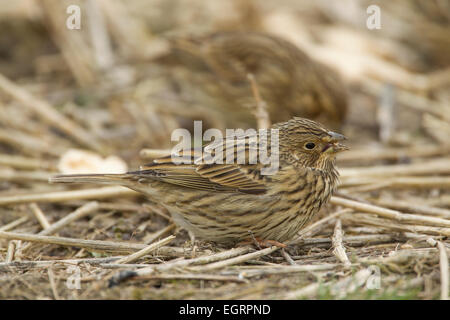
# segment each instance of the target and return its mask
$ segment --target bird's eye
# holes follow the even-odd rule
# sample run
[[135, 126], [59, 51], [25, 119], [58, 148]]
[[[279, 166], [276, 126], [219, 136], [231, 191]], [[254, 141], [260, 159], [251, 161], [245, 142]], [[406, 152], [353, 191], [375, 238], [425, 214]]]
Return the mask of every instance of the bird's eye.
[[310, 150], [314, 149], [316, 145], [314, 143], [310, 142], [308, 143], [306, 143], [305, 146], [306, 149]]

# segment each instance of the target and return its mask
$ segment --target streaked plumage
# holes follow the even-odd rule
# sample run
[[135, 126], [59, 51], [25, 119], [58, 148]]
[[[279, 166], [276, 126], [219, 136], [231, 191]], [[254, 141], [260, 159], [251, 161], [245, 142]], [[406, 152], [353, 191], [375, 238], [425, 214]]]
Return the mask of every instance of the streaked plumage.
[[[348, 148], [339, 143], [344, 137], [328, 130], [315, 122], [301, 118], [295, 118], [287, 122], [273, 125], [272, 128], [279, 130], [279, 171], [272, 175], [262, 175], [263, 164], [250, 164], [249, 150], [254, 147], [249, 137], [239, 137], [237, 145], [247, 153], [245, 164], [205, 164], [202, 158], [198, 156], [198, 151], [191, 150], [187, 157], [192, 157], [195, 163], [175, 165], [169, 157], [159, 159], [137, 171], [124, 174], [79, 175], [59, 176], [51, 178], [51, 182], [66, 182], [119, 184], [141, 192], [153, 200], [159, 202], [167, 208], [177, 224], [183, 227], [199, 238], [211, 241], [231, 244], [247, 239], [251, 236], [264, 240], [286, 241], [292, 238], [328, 200], [338, 183], [338, 173], [334, 167], [335, 153]], [[224, 157], [229, 150], [223, 139]], [[307, 149], [312, 143], [315, 145], [312, 150]], [[239, 147], [233, 153], [235, 158]], [[270, 135], [267, 144], [271, 145]]]

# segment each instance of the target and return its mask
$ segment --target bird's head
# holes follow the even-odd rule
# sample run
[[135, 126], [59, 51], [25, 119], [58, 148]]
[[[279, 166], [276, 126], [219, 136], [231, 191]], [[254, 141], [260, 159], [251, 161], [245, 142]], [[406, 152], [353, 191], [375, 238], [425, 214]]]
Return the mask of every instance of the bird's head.
[[348, 147], [341, 143], [346, 138], [341, 134], [328, 130], [318, 123], [308, 119], [295, 117], [287, 122], [276, 124], [272, 127], [279, 129], [279, 145], [280, 157], [291, 163], [307, 167], [322, 169], [326, 168], [333, 164], [337, 153], [349, 149]]

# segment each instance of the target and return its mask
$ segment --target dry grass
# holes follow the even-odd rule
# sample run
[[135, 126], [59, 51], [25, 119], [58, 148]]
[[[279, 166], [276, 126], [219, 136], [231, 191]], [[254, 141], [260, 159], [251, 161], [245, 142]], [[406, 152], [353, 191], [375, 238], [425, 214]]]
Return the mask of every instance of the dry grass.
[[[6, 63], [0, 64], [0, 299], [340, 299], [449, 299], [450, 207], [450, 104], [450, 64], [448, 52], [448, 30], [413, 6], [381, 8], [389, 15], [398, 15], [398, 28], [387, 25], [375, 33], [356, 25], [346, 12], [365, 12], [361, 2], [347, 2], [339, 8], [325, 8], [323, 2], [283, 1], [271, 4], [254, 1], [129, 1], [125, 7], [122, 1], [74, 1], [93, 15], [84, 22], [89, 27], [74, 31], [59, 26], [66, 17], [64, 1], [46, 1], [40, 8], [32, 1], [17, 1], [23, 4], [0, 9], [3, 27], [11, 29], [11, 36], [0, 40], [0, 56], [4, 55]], [[170, 135], [173, 129], [191, 125], [193, 119], [206, 119], [211, 126], [222, 127], [221, 116], [193, 102], [188, 86], [179, 88], [173, 85], [179, 71], [161, 64], [155, 59], [167, 51], [165, 35], [181, 33], [187, 28], [191, 32], [240, 29], [269, 31], [283, 36], [305, 49], [307, 53], [341, 72], [349, 88], [350, 112], [343, 130], [352, 149], [338, 160], [343, 185], [325, 208], [285, 249], [248, 247], [222, 248], [210, 243], [190, 243], [187, 233], [175, 227], [166, 209], [123, 187], [92, 188], [48, 185], [48, 177], [57, 173], [60, 156], [70, 148], [83, 148], [104, 155], [118, 155], [134, 169], [146, 159], [164, 154], [170, 146]], [[426, 37], [428, 46], [414, 50], [412, 44], [421, 43], [422, 34], [413, 29], [433, 30], [435, 37]], [[270, 121], [257, 99], [261, 126]], [[79, 290], [69, 287], [78, 271], [81, 281]], [[252, 86], [257, 97], [257, 84], [253, 78]], [[25, 46], [33, 44], [37, 46], [32, 51]]]

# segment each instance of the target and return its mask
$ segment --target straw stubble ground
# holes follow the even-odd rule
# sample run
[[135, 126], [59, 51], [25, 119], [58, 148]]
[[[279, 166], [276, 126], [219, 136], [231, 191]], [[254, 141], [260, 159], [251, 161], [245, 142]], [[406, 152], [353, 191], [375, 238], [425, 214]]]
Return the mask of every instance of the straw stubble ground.
[[[35, 61], [31, 71], [25, 69], [21, 54], [11, 54], [7, 65], [0, 64], [0, 254], [0, 298], [7, 299], [407, 299], [447, 299], [449, 288], [450, 182], [448, 80], [448, 57], [439, 50], [439, 36], [426, 53], [412, 50], [403, 40], [420, 41], [409, 34], [383, 34], [379, 36], [368, 35], [366, 30], [346, 24], [338, 8], [324, 10], [318, 5], [286, 3], [292, 10], [259, 8], [250, 1], [239, 12], [253, 12], [253, 18], [228, 13], [236, 8], [217, 8], [222, 16], [213, 15], [199, 0], [196, 11], [209, 17], [204, 27], [207, 32], [241, 23], [243, 28], [274, 32], [299, 44], [310, 54], [340, 70], [349, 85], [349, 114], [343, 130], [352, 149], [339, 157], [338, 164], [342, 184], [330, 202], [290, 244], [287, 249], [250, 247], [222, 248], [210, 243], [190, 243], [187, 232], [176, 228], [165, 209], [122, 187], [93, 187], [48, 185], [47, 178], [56, 173], [59, 159], [69, 148], [83, 148], [104, 155], [117, 154], [134, 168], [156, 153], [170, 146], [170, 132], [181, 126], [189, 126], [198, 114], [205, 116], [210, 126], [222, 127], [221, 117], [192, 102], [187, 110], [185, 104], [191, 97], [174, 90], [171, 77], [179, 70], [169, 72], [150, 60], [164, 52], [164, 42], [157, 30], [183, 28], [189, 19], [176, 16], [189, 13], [192, 8], [177, 11], [158, 28], [154, 24], [161, 20], [150, 19], [155, 35], [146, 35], [140, 24], [102, 24], [101, 19], [94, 19], [92, 27], [118, 45], [94, 48], [87, 44], [88, 31], [76, 34], [55, 27], [60, 19], [59, 2], [49, 1], [42, 9], [45, 16], [37, 15], [31, 24], [19, 7], [13, 18], [4, 13], [19, 38], [44, 37], [37, 43], [49, 43], [41, 55], [26, 59]], [[135, 0], [126, 11], [119, 2], [101, 10], [106, 20], [148, 21], [142, 2]], [[361, 53], [364, 59], [356, 60], [350, 46], [342, 46], [330, 41], [338, 36], [343, 43], [364, 43], [363, 48], [384, 48], [384, 53], [376, 50]], [[95, 66], [96, 60], [109, 63], [103, 74]], [[36, 25], [49, 27], [40, 35], [30, 32]], [[305, 29], [321, 37], [321, 46], [310, 38]], [[430, 21], [422, 17], [418, 26], [426, 27]], [[104, 57], [111, 56], [122, 64], [117, 66]], [[407, 19], [410, 8], [404, 8], [402, 18]], [[326, 14], [328, 23], [321, 24], [323, 17], [316, 13]], [[336, 53], [331, 60], [325, 52]], [[0, 46], [11, 46], [0, 41]]]

